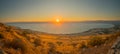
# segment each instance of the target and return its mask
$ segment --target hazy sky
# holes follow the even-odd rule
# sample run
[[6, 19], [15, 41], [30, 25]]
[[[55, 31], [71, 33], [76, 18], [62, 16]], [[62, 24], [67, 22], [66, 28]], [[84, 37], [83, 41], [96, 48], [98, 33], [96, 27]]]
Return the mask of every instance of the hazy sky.
[[0, 0], [0, 22], [15, 22], [32, 21], [52, 21], [56, 18], [59, 18], [63, 20], [64, 21], [78, 21], [95, 20], [120, 20], [120, 0]]

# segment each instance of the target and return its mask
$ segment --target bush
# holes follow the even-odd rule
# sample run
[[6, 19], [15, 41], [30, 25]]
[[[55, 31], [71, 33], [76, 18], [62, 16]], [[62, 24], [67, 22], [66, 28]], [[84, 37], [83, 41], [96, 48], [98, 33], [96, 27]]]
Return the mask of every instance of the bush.
[[82, 42], [81, 43], [80, 49], [81, 48], [87, 48], [87, 46], [84, 41]]
[[116, 41], [117, 38], [120, 37], [120, 32], [114, 34], [111, 34], [109, 37], [108, 35], [105, 39], [107, 44], [108, 43]]
[[39, 39], [35, 39], [34, 42], [35, 46], [38, 47], [36, 46], [41, 46], [41, 40]]
[[5, 40], [4, 45], [4, 46], [9, 48], [18, 49], [25, 50], [25, 44], [19, 39], [15, 39], [11, 41], [9, 40]]
[[22, 51], [22, 54], [27, 53], [29, 53], [27, 52], [31, 49], [27, 47], [29, 46], [27, 45], [20, 39], [15, 39], [13, 40], [5, 40], [4, 43], [4, 47], [9, 48], [16, 50]]
[[0, 39], [3, 39], [4, 37], [4, 35], [0, 33]]
[[57, 54], [56, 51], [56, 47], [53, 43], [49, 42], [48, 44], [49, 48], [48, 50], [48, 54]]
[[[35, 52], [34, 53], [35, 48], [34, 50], [33, 47], [30, 43], [23, 39], [18, 39], [20, 38], [16, 39], [18, 38], [11, 40], [4, 39], [6, 40], [2, 41], [2, 43], [4, 43], [3, 47], [5, 48], [12, 49], [18, 51], [19, 51], [23, 54], [34, 54]], [[36, 51], [36, 53], [37, 53], [37, 52]]]
[[62, 42], [57, 41], [56, 43], [60, 46], [62, 43]]
[[105, 42], [103, 38], [102, 40], [102, 37], [94, 36], [96, 37], [91, 37], [89, 41], [88, 42], [89, 45], [92, 46], [97, 46], [103, 44]]

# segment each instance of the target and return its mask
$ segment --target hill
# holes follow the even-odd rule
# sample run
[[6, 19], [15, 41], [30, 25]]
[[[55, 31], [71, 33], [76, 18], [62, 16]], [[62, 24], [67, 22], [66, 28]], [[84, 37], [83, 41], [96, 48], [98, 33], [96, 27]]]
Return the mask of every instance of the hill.
[[[82, 36], [82, 35], [73, 34], [73, 37], [72, 34], [68, 35], [62, 35], [62, 34], [60, 35], [50, 34], [34, 31], [31, 30], [18, 28], [13, 26], [9, 26], [2, 23], [0, 23], [0, 54], [106, 54], [111, 52], [111, 48], [113, 44], [117, 41], [116, 40], [120, 35], [119, 27], [114, 27], [112, 30], [108, 29], [113, 33], [108, 33], [100, 34], [102, 33], [95, 35], [93, 34], [91, 35]], [[92, 31], [89, 31], [90, 34], [91, 34], [90, 32]], [[107, 31], [104, 29], [103, 29], [103, 30]], [[115, 46], [114, 48], [116, 49]], [[91, 32], [93, 33], [95, 32]], [[118, 43], [117, 45], [119, 45]]]

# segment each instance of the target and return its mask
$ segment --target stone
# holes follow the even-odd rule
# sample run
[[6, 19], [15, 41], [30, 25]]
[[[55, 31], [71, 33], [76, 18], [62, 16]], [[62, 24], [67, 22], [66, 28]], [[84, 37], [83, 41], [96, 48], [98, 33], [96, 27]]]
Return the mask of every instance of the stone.
[[120, 37], [118, 37], [116, 41], [108, 52], [108, 54], [120, 54]]

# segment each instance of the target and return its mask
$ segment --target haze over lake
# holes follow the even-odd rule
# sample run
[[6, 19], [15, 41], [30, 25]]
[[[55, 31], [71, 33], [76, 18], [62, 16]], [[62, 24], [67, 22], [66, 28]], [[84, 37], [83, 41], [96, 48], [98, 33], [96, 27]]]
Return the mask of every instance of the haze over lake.
[[62, 23], [58, 24], [50, 23], [8, 23], [8, 25], [10, 25], [18, 27], [25, 29], [29, 29], [37, 31], [49, 33], [56, 34], [67, 34], [76, 33], [80, 33], [86, 31], [90, 29], [97, 28], [109, 28], [114, 26], [115, 25], [104, 23]]

